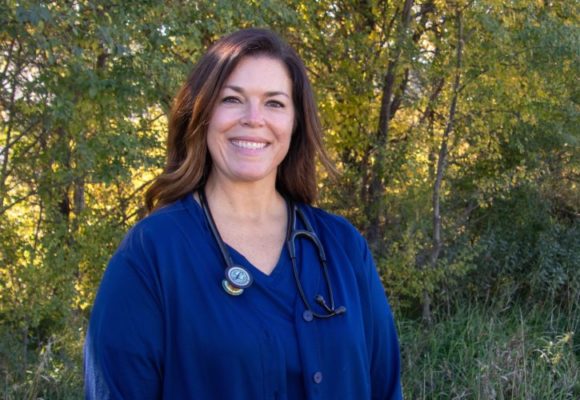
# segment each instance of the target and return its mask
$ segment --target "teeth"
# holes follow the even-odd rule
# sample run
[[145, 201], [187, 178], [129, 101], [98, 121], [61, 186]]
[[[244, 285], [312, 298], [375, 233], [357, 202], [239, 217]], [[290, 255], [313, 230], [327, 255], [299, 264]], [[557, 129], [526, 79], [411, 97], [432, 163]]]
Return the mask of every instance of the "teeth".
[[255, 142], [236, 140], [232, 140], [232, 142], [235, 146], [247, 149], [260, 149], [265, 148], [267, 144], [263, 142]]

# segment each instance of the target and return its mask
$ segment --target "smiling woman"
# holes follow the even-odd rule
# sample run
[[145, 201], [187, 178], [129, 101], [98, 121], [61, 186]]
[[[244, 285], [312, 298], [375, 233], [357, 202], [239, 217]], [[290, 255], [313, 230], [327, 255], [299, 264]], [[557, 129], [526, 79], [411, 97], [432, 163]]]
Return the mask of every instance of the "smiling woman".
[[129, 232], [108, 265], [95, 301], [85, 345], [85, 386], [88, 399], [356, 399], [401, 399], [399, 348], [392, 315], [366, 242], [347, 220], [311, 206], [316, 196], [316, 157], [330, 167], [322, 145], [321, 130], [311, 89], [303, 64], [294, 51], [269, 30], [246, 29], [222, 38], [206, 52], [177, 96], [170, 117], [167, 166], [145, 195], [149, 214]]
[[228, 184], [224, 181], [263, 182], [266, 186], [275, 187], [277, 168], [287, 154], [294, 126], [295, 114], [292, 99], [292, 85], [286, 67], [279, 60], [264, 56], [243, 58], [226, 81], [218, 102], [215, 107], [208, 126], [207, 143], [213, 163], [213, 167], [207, 185]]
[[[293, 49], [268, 30], [246, 29], [225, 37], [215, 43], [200, 60], [175, 98], [169, 122], [168, 151], [166, 168], [146, 192], [146, 206], [149, 211], [171, 203], [188, 193], [194, 192], [205, 185], [212, 169], [212, 158], [208, 153], [208, 126], [214, 110], [224, 100], [228, 103], [242, 100], [240, 91], [244, 88], [235, 84], [229, 87], [231, 96], [225, 96], [226, 83], [238, 65], [248, 58], [266, 58], [283, 66], [291, 85], [286, 94], [292, 97], [286, 104], [294, 109], [293, 139], [287, 154], [278, 168], [276, 187], [282, 194], [310, 204], [315, 200], [317, 191], [316, 178], [316, 156], [328, 170], [333, 171], [333, 167], [324, 150], [322, 142], [322, 132], [313, 93], [302, 62]], [[256, 74], [256, 78], [265, 83], [270, 76]], [[281, 89], [272, 87], [273, 95]], [[274, 104], [284, 98], [272, 99]]]

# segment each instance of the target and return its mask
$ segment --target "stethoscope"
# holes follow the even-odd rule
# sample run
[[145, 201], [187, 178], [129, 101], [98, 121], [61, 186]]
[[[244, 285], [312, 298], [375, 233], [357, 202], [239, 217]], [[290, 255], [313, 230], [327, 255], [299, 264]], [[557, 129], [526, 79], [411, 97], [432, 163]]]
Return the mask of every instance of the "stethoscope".
[[[346, 308], [342, 306], [336, 307], [329, 277], [326, 256], [322, 245], [311, 224], [301, 209], [290, 200], [285, 199], [287, 208], [287, 229], [285, 242], [291, 259], [293, 274], [299, 294], [306, 309], [303, 315], [306, 320], [312, 320], [313, 317], [323, 319], [346, 313]], [[322, 314], [318, 313], [313, 310], [305, 295], [299, 276], [297, 266], [295, 240], [301, 237], [311, 240], [316, 246], [326, 285], [330, 305], [328, 305], [324, 297], [320, 294], [315, 296], [315, 300], [326, 312]], [[234, 263], [228, 250], [217, 228], [208, 204], [203, 188], [198, 191], [200, 202], [208, 224], [222, 255], [226, 265], [225, 276], [221, 283], [224, 290], [228, 295], [239, 296], [253, 283], [253, 279], [249, 271], [244, 267]], [[297, 215], [306, 229], [297, 229], [296, 225]]]

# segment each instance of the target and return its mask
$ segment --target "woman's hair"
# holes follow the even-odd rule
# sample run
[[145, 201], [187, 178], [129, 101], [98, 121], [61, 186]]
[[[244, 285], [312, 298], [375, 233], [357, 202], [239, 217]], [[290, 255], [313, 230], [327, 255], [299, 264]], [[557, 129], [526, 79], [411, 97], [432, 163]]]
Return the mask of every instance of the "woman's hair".
[[334, 170], [324, 150], [322, 139], [322, 131], [312, 89], [306, 74], [306, 70], [301, 60], [292, 48], [271, 31], [264, 29], [244, 29], [223, 37], [211, 46], [195, 67], [175, 98], [170, 113], [167, 146], [167, 162], [163, 172], [154, 181], [145, 194], [146, 210], [150, 212], [202, 187], [205, 183], [211, 170], [212, 162], [207, 146], [207, 130], [213, 110], [225, 82], [243, 57], [267, 56], [279, 60], [286, 66], [291, 80], [296, 122], [288, 153], [278, 168], [276, 182], [276, 189], [293, 200], [311, 204], [317, 196], [316, 173], [316, 155], [329, 171]]

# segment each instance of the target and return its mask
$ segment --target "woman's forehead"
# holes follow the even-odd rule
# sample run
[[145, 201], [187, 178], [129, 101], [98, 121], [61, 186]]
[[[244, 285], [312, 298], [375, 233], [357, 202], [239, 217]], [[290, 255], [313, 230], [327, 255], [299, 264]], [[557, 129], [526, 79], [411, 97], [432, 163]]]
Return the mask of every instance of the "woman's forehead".
[[260, 56], [250, 56], [242, 58], [224, 82], [223, 88], [229, 88], [238, 91], [244, 91], [251, 88], [264, 92], [279, 93], [283, 93], [290, 97], [292, 92], [292, 83], [290, 75], [286, 66], [282, 61], [276, 58], [262, 55]]

